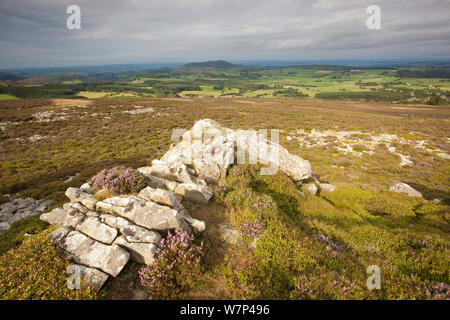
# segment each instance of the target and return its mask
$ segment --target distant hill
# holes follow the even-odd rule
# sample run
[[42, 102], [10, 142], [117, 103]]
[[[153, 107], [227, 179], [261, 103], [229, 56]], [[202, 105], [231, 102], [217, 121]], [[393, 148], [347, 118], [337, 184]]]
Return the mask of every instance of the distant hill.
[[0, 72], [0, 80], [4, 80], [15, 81], [24, 79], [25, 78], [15, 73], [9, 72]]
[[185, 64], [179, 67], [173, 69], [173, 71], [188, 71], [209, 70], [224, 70], [238, 68], [242, 66], [234, 64], [221, 60], [216, 60], [218, 61], [197, 62]]

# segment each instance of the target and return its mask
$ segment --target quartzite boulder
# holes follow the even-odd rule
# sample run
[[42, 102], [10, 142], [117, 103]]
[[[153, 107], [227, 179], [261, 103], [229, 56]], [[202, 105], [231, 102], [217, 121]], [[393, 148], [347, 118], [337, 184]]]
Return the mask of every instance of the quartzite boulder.
[[148, 229], [163, 230], [178, 229], [190, 232], [191, 230], [188, 224], [184, 220], [182, 216], [178, 215], [178, 211], [165, 206], [162, 206], [157, 204], [134, 196], [124, 197], [117, 196], [97, 202], [97, 208], [105, 212], [119, 215], [129, 220], [135, 224]]
[[150, 167], [140, 167], [142, 168], [138, 168], [138, 173], [139, 172], [147, 178], [149, 186], [155, 188], [166, 189], [170, 191], [173, 191], [178, 185], [178, 183], [173, 181], [158, 177], [152, 175], [148, 172], [151, 172]]
[[207, 186], [189, 183], [180, 183], [173, 191], [174, 193], [182, 196], [187, 199], [195, 202], [204, 203], [208, 203], [212, 196], [213, 196], [213, 192], [211, 188]]
[[118, 232], [117, 229], [111, 227], [105, 224], [101, 223], [100, 219], [96, 217], [89, 217], [75, 227], [76, 229], [81, 232], [96, 240], [106, 244], [111, 244], [117, 236]]
[[77, 231], [72, 231], [61, 241], [60, 248], [71, 254], [73, 260], [77, 263], [88, 266], [93, 268], [97, 268], [115, 277], [119, 274], [130, 258], [128, 251], [116, 245], [106, 245], [92, 239]]
[[128, 242], [124, 236], [119, 236], [114, 243], [115, 244], [127, 249], [131, 255], [131, 260], [138, 263], [144, 263], [148, 265], [152, 264], [155, 260], [155, 253], [157, 249], [156, 245], [152, 243], [142, 243]]
[[56, 208], [51, 211], [47, 213], [41, 214], [40, 219], [50, 224], [54, 225], [58, 227], [71, 227], [73, 228], [81, 222], [86, 217], [83, 213], [75, 209], [70, 210], [66, 210], [62, 208]]
[[78, 188], [75, 188], [71, 187], [67, 189], [65, 194], [70, 200], [74, 202], [78, 202], [82, 204], [89, 209], [93, 210], [95, 209], [95, 205], [97, 201], [92, 195], [85, 192]]
[[412, 187], [405, 183], [400, 182], [396, 182], [390, 186], [389, 191], [394, 192], [400, 193], [404, 193], [412, 197], [422, 197], [422, 194], [416, 190], [412, 188]]
[[172, 208], [173, 208], [177, 200], [174, 194], [169, 191], [165, 190], [159, 188], [155, 189], [149, 186], [144, 189], [140, 191], [138, 197], [142, 198], [148, 201], [152, 201], [162, 205], [168, 206]]

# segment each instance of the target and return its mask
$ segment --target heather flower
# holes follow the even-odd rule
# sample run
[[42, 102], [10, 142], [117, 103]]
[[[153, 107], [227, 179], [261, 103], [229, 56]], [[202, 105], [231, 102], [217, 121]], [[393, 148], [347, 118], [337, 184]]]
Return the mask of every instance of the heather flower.
[[201, 257], [203, 256], [203, 241], [198, 245], [193, 242], [194, 240], [193, 236], [184, 231], [175, 230], [174, 233], [169, 232], [167, 237], [161, 240], [160, 245], [155, 254], [157, 257], [155, 263], [139, 270], [139, 276], [142, 285], [150, 290], [150, 299], [172, 299], [177, 298], [180, 293], [188, 289], [199, 274]]
[[141, 190], [146, 187], [145, 179], [138, 171], [132, 168], [128, 168], [123, 166], [117, 166], [111, 168], [102, 170], [90, 179], [90, 183], [97, 189], [107, 189], [114, 192], [118, 194], [131, 193], [135, 193]]
[[266, 226], [265, 225], [260, 219], [256, 219], [252, 221], [247, 221], [240, 227], [239, 232], [240, 236], [244, 237], [253, 238], [259, 235], [264, 231]]
[[344, 251], [344, 246], [340, 246], [327, 237], [322, 234], [315, 234], [311, 236], [316, 239], [320, 242], [325, 244], [327, 247], [327, 249], [333, 251], [333, 252]]

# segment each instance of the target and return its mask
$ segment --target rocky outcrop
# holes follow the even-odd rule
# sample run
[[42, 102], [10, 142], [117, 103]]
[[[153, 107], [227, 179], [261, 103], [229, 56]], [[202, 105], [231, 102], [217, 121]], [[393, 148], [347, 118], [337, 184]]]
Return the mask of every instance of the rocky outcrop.
[[40, 214], [49, 208], [53, 202], [53, 200], [36, 200], [32, 198], [18, 198], [2, 204], [0, 206], [0, 234], [5, 231], [9, 229], [13, 223], [22, 219]]
[[394, 192], [400, 193], [404, 193], [412, 197], [422, 197], [422, 194], [416, 190], [412, 188], [412, 187], [405, 183], [399, 182], [395, 182], [397, 183], [393, 183], [389, 188], [389, 191]]
[[[299, 184], [304, 180], [314, 178], [309, 162], [290, 153], [278, 144], [268, 140], [261, 134], [255, 134], [251, 131], [235, 132], [211, 120], [207, 119], [196, 122], [192, 129], [183, 134], [183, 140], [175, 144], [165, 153], [161, 159], [152, 161], [151, 166], [139, 168], [138, 171], [147, 178], [148, 187], [133, 195], [127, 194], [114, 196], [98, 201], [94, 195], [98, 191], [87, 182], [79, 188], [68, 188], [65, 194], [70, 199], [69, 203], [42, 215], [41, 219], [59, 228], [48, 236], [62, 256], [76, 263], [82, 271], [86, 284], [98, 290], [109, 276], [117, 276], [130, 259], [135, 262], [149, 264], [154, 263], [157, 250], [163, 235], [174, 228], [188, 232], [203, 232], [206, 227], [205, 222], [191, 217], [183, 204], [187, 201], [205, 204], [213, 198], [213, 191], [208, 184], [215, 183], [226, 174], [227, 170], [235, 161], [246, 157], [269, 168], [283, 171]], [[236, 231], [224, 228], [222, 233], [227, 240], [239, 242]]]

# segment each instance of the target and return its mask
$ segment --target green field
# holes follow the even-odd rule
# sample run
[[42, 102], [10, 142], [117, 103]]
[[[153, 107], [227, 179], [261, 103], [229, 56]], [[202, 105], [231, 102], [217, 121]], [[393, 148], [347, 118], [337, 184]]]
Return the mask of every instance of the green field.
[[401, 103], [423, 103], [435, 105], [448, 105], [450, 94], [450, 76], [447, 69], [427, 68], [374, 69], [337, 66], [252, 67], [232, 65], [225, 69], [215, 69], [211, 67], [160, 69], [141, 71], [133, 71], [121, 74], [110, 74], [91, 76], [78, 76], [74, 74], [54, 76], [48, 78], [54, 82], [42, 86], [24, 87], [19, 85], [0, 87], [0, 93], [21, 98], [63, 98], [84, 97], [89, 99], [104, 98], [175, 97], [192, 97], [215, 98], [221, 97], [270, 98], [298, 97], [349, 100], [368, 100]]
[[17, 99], [17, 97], [11, 96], [13, 95], [5, 94], [0, 94], [0, 100], [6, 100]]

